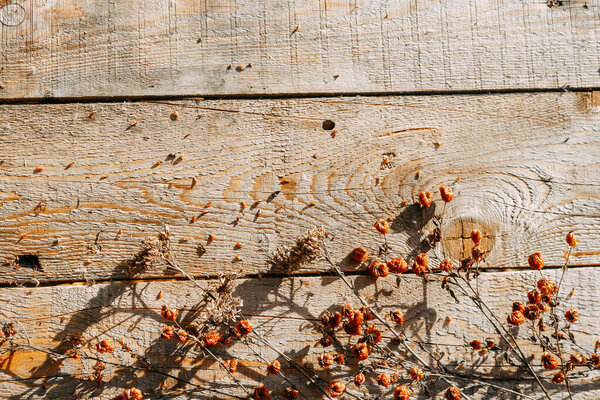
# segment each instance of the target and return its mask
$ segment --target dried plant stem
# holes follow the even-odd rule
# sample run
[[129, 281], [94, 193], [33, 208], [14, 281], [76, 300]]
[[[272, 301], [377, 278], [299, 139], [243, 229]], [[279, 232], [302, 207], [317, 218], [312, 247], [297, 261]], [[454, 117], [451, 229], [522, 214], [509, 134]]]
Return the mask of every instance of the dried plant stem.
[[[170, 378], [193, 387], [200, 391], [215, 393], [242, 400], [246, 400], [248, 398], [238, 396], [212, 388], [198, 385], [177, 376], [173, 375], [154, 369], [153, 367], [149, 369], [141, 367], [137, 367], [132, 365], [127, 365], [106, 360], [86, 354], [85, 352], [81, 352], [81, 353], [85, 359], [102, 362], [106, 364], [126, 369], [140, 371], [149, 372], [169, 378]], [[59, 360], [73, 358], [69, 356], [44, 349], [38, 347], [33, 345], [21, 343], [16, 343], [11, 339], [7, 340], [15, 347], [23, 347], [38, 351], [49, 355], [54, 360]]]
[[[521, 360], [526, 366], [548, 399], [551, 400], [551, 396], [544, 386], [539, 377], [535, 372], [522, 351], [515, 338], [503, 325], [496, 316], [480, 297], [477, 292], [465, 278], [459, 274], [456, 274], [467, 286], [474, 295], [469, 296], [487, 319], [492, 325], [497, 332], [511, 349], [514, 353], [518, 355]], [[455, 284], [460, 287], [459, 283], [455, 279]], [[513, 343], [507, 339], [507, 335], [511, 339]]]
[[[354, 294], [362, 304], [364, 306], [369, 307], [370, 312], [396, 337], [407, 351], [425, 367], [431, 371], [435, 369], [424, 360], [408, 345], [404, 336], [399, 334], [371, 305], [359, 294], [355, 287], [347, 278], [338, 266], [333, 263], [325, 246], [323, 244], [323, 252], [325, 258], [345, 284], [351, 289]], [[444, 377], [442, 379], [451, 385], [455, 386], [455, 383]], [[467, 395], [463, 393], [463, 397], [467, 400], [471, 400]]]

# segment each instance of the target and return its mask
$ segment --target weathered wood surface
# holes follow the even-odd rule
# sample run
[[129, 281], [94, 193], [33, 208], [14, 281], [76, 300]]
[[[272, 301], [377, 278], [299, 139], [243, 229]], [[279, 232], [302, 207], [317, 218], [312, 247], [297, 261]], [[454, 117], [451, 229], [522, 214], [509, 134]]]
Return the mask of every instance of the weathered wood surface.
[[105, 96], [208, 95], [398, 92], [600, 87], [597, 38], [600, 34], [597, 0], [571, 0], [548, 8], [546, 1], [498, 0], [385, 1], [381, 0], [348, 1], [306, 0], [284, 2], [277, 0], [223, 0], [189, 1], [135, 0], [98, 2], [94, 0], [24, 0], [19, 2], [4, 0], [0, 2], [0, 99], [42, 98], [75, 98]]
[[[328, 249], [347, 271], [357, 268], [345, 258], [359, 244], [375, 255], [384, 238], [373, 229], [374, 220], [390, 216], [395, 219], [387, 239], [394, 253], [409, 257], [432, 228], [433, 207], [424, 211], [413, 204], [420, 190], [432, 190], [440, 203], [437, 188], [443, 184], [454, 186], [455, 199], [443, 208], [439, 203], [434, 213], [444, 215], [442, 243], [431, 256], [441, 257], [443, 252], [458, 260], [471, 251], [470, 230], [475, 227], [485, 233], [484, 247], [490, 250], [484, 266], [513, 268], [526, 265], [526, 258], [532, 251], [542, 251], [547, 265], [562, 266], [566, 232], [575, 230], [582, 243], [572, 254], [573, 265], [595, 265], [600, 261], [599, 219], [600, 215], [599, 110], [595, 93], [502, 94], [482, 96], [457, 96], [221, 101], [154, 103], [39, 105], [4, 105], [0, 109], [0, 256], [9, 263], [16, 255], [38, 255], [42, 269], [2, 267], [1, 282], [116, 279], [125, 277], [123, 263], [138, 253], [143, 238], [160, 232], [166, 223], [173, 235], [173, 251], [184, 270], [196, 276], [214, 276], [221, 272], [242, 270], [244, 274], [271, 272], [268, 255], [314, 226], [323, 225], [335, 236]], [[330, 268], [324, 261], [303, 268], [299, 272], [322, 271]], [[322, 121], [330, 118], [335, 122], [336, 136], [322, 128]], [[164, 267], [152, 268], [147, 276], [165, 276]], [[184, 154], [180, 163], [167, 156]], [[207, 250], [201, 257], [197, 250], [200, 244]], [[179, 116], [174, 122], [169, 117], [175, 109]], [[248, 205], [241, 213], [240, 201]], [[207, 245], [210, 233], [216, 239]]]
[[[238, 394], [240, 389], [213, 363], [189, 348], [176, 350], [172, 343], [158, 338], [164, 322], [158, 313], [162, 304], [179, 309], [181, 321], [189, 321], [191, 311], [201, 300], [201, 293], [191, 282], [171, 281], [62, 285], [42, 288], [5, 288], [0, 293], [0, 318], [4, 321], [20, 321], [18, 342], [27, 344], [26, 331], [32, 345], [45, 349], [59, 349], [61, 340], [80, 332], [86, 343], [83, 348], [86, 353], [95, 355], [94, 347], [98, 340], [109, 338], [116, 342], [123, 337], [132, 352], [123, 352], [118, 345], [114, 354], [100, 356], [105, 360], [128, 365], [139, 365], [132, 355], [145, 356], [154, 365], [160, 365], [161, 371]], [[445, 354], [441, 361], [454, 371], [461, 359], [465, 367], [457, 370], [469, 374], [476, 366], [478, 377], [493, 377], [492, 383], [522, 391], [526, 394], [538, 393], [535, 386], [501, 357], [489, 353], [483, 356], [466, 345], [473, 339], [497, 338], [492, 328], [467, 299], [457, 305], [436, 281], [425, 285], [417, 277], [408, 277], [397, 284], [393, 278], [375, 280], [370, 277], [353, 277], [364, 297], [378, 304], [381, 314], [400, 308], [407, 315], [403, 330], [411, 340], [422, 342], [434, 354]], [[349, 383], [357, 370], [357, 360], [350, 358], [348, 365], [327, 370], [317, 367], [316, 358], [320, 352], [335, 350], [317, 345], [320, 336], [316, 323], [320, 314], [345, 304], [358, 305], [356, 299], [337, 277], [297, 277], [239, 280], [234, 293], [244, 300], [243, 312], [249, 316], [257, 330], [293, 359], [311, 366], [324, 380], [341, 379]], [[74, 392], [84, 397], [109, 398], [123, 388], [134, 384], [149, 395], [157, 392], [164, 380], [167, 393], [177, 382], [151, 373], [134, 375], [107, 364], [106, 377], [109, 382], [96, 391], [91, 383], [72, 379], [70, 374], [84, 378], [89, 374], [92, 361], [65, 360], [62, 364], [51, 360], [43, 353], [21, 349], [14, 353], [4, 353], [0, 362], [0, 386], [3, 398], [72, 398]], [[600, 332], [600, 291], [597, 283], [600, 278], [600, 268], [575, 268], [568, 271], [561, 290], [565, 295], [574, 290], [562, 303], [559, 310], [573, 307], [581, 311], [580, 320], [571, 327], [581, 352], [591, 352]], [[522, 300], [540, 275], [533, 271], [483, 273], [479, 278], [479, 287], [484, 299], [502, 320], [513, 301]], [[214, 352], [224, 359], [235, 357], [241, 361], [236, 377], [250, 387], [262, 381], [278, 393], [283, 384], [279, 377], [265, 377], [265, 360], [279, 359], [275, 351], [256, 343], [251, 346], [265, 359], [258, 357], [242, 342], [228, 347], [217, 346]], [[598, 374], [591, 373], [587, 378], [572, 381], [577, 399], [591, 399], [600, 395]], [[540, 370], [540, 349], [526, 343], [528, 329], [524, 326], [518, 331], [525, 351], [538, 355], [532, 364]], [[298, 373], [286, 366], [285, 373], [301, 388], [314, 396]], [[486, 389], [477, 393], [474, 398], [503, 398], [500, 394]], [[371, 373], [367, 389], [372, 393], [387, 393], [373, 383], [375, 373]], [[559, 280], [560, 270], [545, 272], [548, 279]], [[565, 387], [547, 384], [553, 393]], [[348, 336], [341, 334], [341, 343], [348, 344]], [[415, 345], [415, 350], [427, 359], [427, 355]], [[383, 343], [388, 343], [391, 335], [387, 332]], [[406, 357], [407, 366], [416, 362]], [[200, 281], [204, 288], [211, 281]], [[46, 381], [47, 390], [41, 386]]]

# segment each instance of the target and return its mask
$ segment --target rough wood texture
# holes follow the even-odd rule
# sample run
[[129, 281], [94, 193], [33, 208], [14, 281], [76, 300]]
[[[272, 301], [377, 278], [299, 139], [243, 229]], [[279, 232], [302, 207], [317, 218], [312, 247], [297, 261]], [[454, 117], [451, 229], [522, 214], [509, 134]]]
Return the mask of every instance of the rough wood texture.
[[[271, 272], [267, 255], [315, 226], [324, 225], [335, 236], [328, 249], [347, 271], [357, 268], [346, 257], [358, 244], [374, 255], [384, 239], [372, 228], [376, 218], [394, 217], [388, 240], [394, 253], [411, 257], [433, 227], [431, 215], [443, 213], [443, 242], [431, 255], [440, 258], [443, 252], [458, 260], [471, 252], [470, 232], [475, 226], [485, 234], [484, 247], [490, 251], [484, 266], [513, 268], [526, 265], [526, 258], [532, 251], [542, 251], [547, 265], [562, 266], [566, 232], [574, 229], [582, 242], [572, 255], [573, 265], [595, 265], [600, 261], [599, 218], [600, 212], [599, 111], [588, 92], [503, 95], [223, 101], [152, 103], [41, 105], [4, 105], [0, 109], [0, 256], [9, 263], [17, 255], [38, 255], [42, 269], [2, 267], [1, 282], [124, 278], [124, 263], [139, 251], [143, 237], [159, 233], [167, 223], [173, 235], [173, 251], [185, 271], [197, 276], [214, 276], [221, 272], [242, 270], [244, 274]], [[437, 188], [443, 184], [454, 186], [455, 198], [450, 204], [423, 209], [413, 204], [420, 190], [432, 190], [440, 203]], [[324, 261], [301, 268], [300, 272], [323, 271], [330, 267]], [[336, 137], [321, 127], [324, 119], [335, 121]], [[146, 276], [164, 276], [164, 268], [156, 267]], [[175, 109], [179, 116], [174, 122], [169, 117]], [[200, 244], [206, 249], [203, 255], [197, 252]], [[216, 239], [207, 245], [208, 234]], [[248, 205], [241, 213], [240, 201]]]
[[[20, 321], [18, 342], [27, 344], [26, 329], [32, 345], [46, 349], [64, 349], [59, 343], [71, 334], [81, 333], [86, 343], [82, 349], [89, 354], [95, 354], [94, 347], [98, 340], [109, 338], [116, 342], [122, 337], [131, 348], [131, 353], [117, 349], [114, 354], [100, 356], [105, 360], [130, 365], [140, 363], [131, 354], [143, 355], [154, 365], [160, 365], [162, 371], [202, 384], [240, 394], [231, 379], [212, 362], [188, 347], [182, 348], [159, 338], [163, 321], [158, 312], [162, 304], [180, 309], [180, 321], [189, 321], [191, 311], [201, 299], [200, 291], [190, 282], [157, 281], [127, 284], [122, 282], [91, 285], [69, 285], [40, 288], [11, 288], [0, 291], [0, 316], [3, 321]], [[432, 353], [445, 354], [441, 361], [453, 370], [462, 359], [464, 368], [456, 370], [469, 374], [476, 365], [479, 377], [493, 377], [492, 383], [511, 388], [519, 388], [526, 394], [537, 393], [534, 385], [500, 356], [489, 353], [483, 356], [466, 345], [472, 340], [496, 336], [492, 328], [467, 299], [457, 305], [436, 281], [424, 286], [420, 279], [410, 276], [397, 284], [393, 278], [375, 280], [369, 276], [352, 278], [364, 297], [379, 305], [382, 315], [393, 309], [402, 309], [407, 316], [403, 330], [411, 340], [423, 342]], [[357, 369], [357, 361], [350, 357], [346, 366], [324, 370], [316, 365], [316, 356], [325, 350], [317, 342], [321, 336], [317, 328], [319, 314], [346, 304], [357, 305], [357, 301], [340, 280], [334, 277], [279, 278], [240, 280], [234, 293], [244, 299], [244, 313], [251, 316], [254, 327], [294, 360], [309, 364], [327, 381], [335, 378], [350, 382]], [[92, 361], [67, 360], [62, 363], [53, 362], [43, 353], [21, 349], [14, 353], [4, 353], [0, 362], [0, 386], [4, 398], [72, 398], [74, 392], [83, 397], [109, 398], [123, 388], [134, 384], [148, 394], [155, 393], [164, 381], [169, 392], [177, 382], [149, 373], [136, 376], [108, 365], [105, 375], [109, 382], [96, 391], [91, 383], [71, 379], [67, 373], [84, 378], [90, 371]], [[560, 311], [572, 306], [581, 311], [581, 318], [572, 327], [580, 352], [592, 352], [600, 324], [600, 294], [597, 283], [600, 278], [600, 268], [575, 268], [568, 271], [561, 290], [565, 295], [575, 289], [560, 307]], [[488, 304], [502, 318], [510, 308], [512, 301], [521, 300], [539, 277], [534, 271], [483, 273], [479, 279], [480, 291]], [[278, 376], [265, 377], [265, 362], [241, 342], [229, 347], [217, 346], [214, 351], [224, 359], [240, 358], [240, 367], [235, 376], [251, 387], [261, 380], [278, 393], [283, 384]], [[574, 381], [575, 398], [588, 399], [598, 397], [598, 374], [593, 372], [588, 377]], [[539, 349], [527, 344], [528, 329], [523, 326], [519, 332], [524, 348], [538, 355], [533, 363], [539, 370]], [[266, 346], [252, 345], [266, 361], [278, 358], [277, 354]], [[292, 369], [285, 367], [285, 372], [302, 390], [307, 391], [304, 380]], [[500, 393], [484, 387], [473, 398], [503, 398]], [[373, 384], [374, 373], [370, 373], [367, 388], [372, 393], [389, 393]], [[556, 270], [545, 273], [548, 278], [558, 281], [561, 271]], [[339, 339], [346, 345], [349, 338], [343, 333]], [[561, 387], [548, 384], [553, 393]], [[388, 343], [391, 335], [386, 333], [384, 343]], [[210, 285], [211, 281], [201, 281], [202, 286]], [[406, 357], [407, 366], [415, 362]], [[427, 357], [415, 344], [416, 351]], [[47, 390], [40, 386], [47, 382]], [[164, 296], [157, 300], [159, 291]]]
[[0, 99], [38, 98], [73, 98], [106, 96], [209, 95], [398, 92], [550, 88], [575, 87], [600, 87], [597, 38], [600, 34], [597, 0], [566, 0], [551, 8], [542, 0], [440, 0], [363, 0], [359, 1], [303, 0], [285, 2], [278, 0], [234, 0], [180, 1], [144, 0], [115, 1], [75, 0], [25, 0], [17, 2], [0, 1]]

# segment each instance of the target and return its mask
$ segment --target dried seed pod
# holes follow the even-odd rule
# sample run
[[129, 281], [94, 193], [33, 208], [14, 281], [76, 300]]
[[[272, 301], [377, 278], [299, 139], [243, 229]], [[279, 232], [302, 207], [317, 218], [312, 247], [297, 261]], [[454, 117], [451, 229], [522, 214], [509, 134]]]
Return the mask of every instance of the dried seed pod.
[[543, 367], [548, 370], [553, 370], [558, 368], [559, 362], [556, 356], [548, 352], [544, 352], [542, 355], [541, 360]]
[[254, 388], [253, 395], [253, 400], [271, 400], [271, 396], [268, 390], [264, 385], [260, 384]]
[[377, 382], [379, 385], [387, 388], [390, 385], [391, 381], [391, 380], [388, 374], [384, 373], [382, 373], [377, 376]]
[[398, 325], [400, 325], [400, 326], [404, 324], [404, 314], [401, 312], [403, 311], [395, 310], [397, 311], [390, 312], [390, 316], [393, 321]]
[[540, 291], [542, 295], [547, 296], [551, 296], [555, 291], [555, 286], [553, 282], [547, 279], [543, 278], [537, 281], [537, 287]]
[[412, 367], [410, 371], [410, 375], [412, 380], [415, 381], [419, 381], [423, 379], [424, 377], [424, 373], [421, 369], [416, 367]]
[[412, 393], [406, 386], [397, 386], [394, 391], [394, 400], [409, 400], [410, 397]]
[[510, 325], [517, 326], [521, 325], [525, 322], [525, 318], [522, 312], [517, 310], [518, 311], [513, 311], [512, 313], [507, 316], [507, 321]]
[[565, 319], [570, 323], [575, 323], [579, 318], [579, 312], [572, 308], [569, 308], [565, 313]]
[[251, 323], [247, 320], [240, 320], [236, 325], [236, 332], [241, 336], [245, 336], [252, 332], [252, 327]]
[[540, 292], [539, 291], [535, 289], [527, 293], [528, 301], [532, 304], [538, 304], [541, 300], [542, 297]]
[[566, 236], [566, 241], [569, 246], [573, 248], [576, 247], [579, 241], [579, 240], [576, 239], [573, 232], [569, 232]]
[[406, 261], [401, 257], [396, 257], [394, 258], [393, 258], [387, 262], [387, 266], [390, 272], [395, 273], [405, 273], [408, 269], [408, 265]]
[[170, 338], [174, 335], [174, 331], [172, 327], [168, 326], [164, 326], [162, 330], [161, 337], [164, 339], [172, 339]]
[[477, 229], [473, 229], [470, 235], [471, 239], [475, 245], [476, 246], [480, 244], [483, 238], [483, 237], [482, 233], [478, 230]]
[[369, 271], [371, 275], [377, 278], [382, 277], [387, 277], [389, 274], [389, 270], [387, 265], [379, 261], [375, 260], [370, 263], [369, 267]]
[[342, 396], [346, 390], [346, 385], [340, 381], [334, 381], [329, 384], [327, 391], [329, 395], [330, 396], [334, 398]]
[[100, 353], [112, 353], [115, 349], [114, 345], [112, 343], [109, 339], [103, 339], [103, 340], [96, 344], [96, 350]]
[[538, 319], [540, 315], [540, 311], [537, 305], [535, 304], [531, 304], [526, 307], [524, 312], [523, 313], [524, 317], [531, 321]]
[[564, 382], [565, 380], [565, 374], [561, 371], [555, 372], [552, 378], [551, 381], [556, 384], [560, 384]]
[[482, 342], [476, 339], [470, 342], [470, 347], [471, 345], [472, 349], [477, 351], [482, 349]]
[[446, 400], [459, 400], [461, 399], [461, 395], [460, 391], [457, 387], [453, 386], [452, 386], [445, 391], [444, 396]]
[[433, 197], [430, 191], [421, 191], [418, 196], [421, 207], [425, 207], [426, 208], [430, 207], [431, 204], [433, 200]]
[[528, 257], [528, 262], [530, 267], [534, 270], [538, 270], [538, 271], [542, 269], [544, 265], [543, 255], [539, 252], [535, 252]]
[[352, 348], [353, 355], [359, 360], [366, 360], [368, 357], [370, 353], [370, 349], [368, 345], [364, 342], [360, 342], [355, 344]]
[[360, 388], [365, 381], [365, 375], [361, 372], [359, 372], [354, 378], [354, 385]]
[[444, 259], [440, 264], [440, 270], [444, 271], [445, 272], [451, 272], [454, 268], [455, 266], [453, 261], [449, 259]]
[[169, 321], [175, 321], [178, 315], [178, 311], [173, 309], [168, 308], [166, 305], [163, 305], [161, 309], [161, 316], [165, 319]]
[[388, 223], [387, 220], [383, 219], [380, 220], [374, 223], [374, 226], [377, 231], [382, 234], [386, 234], [389, 232], [390, 228]]
[[286, 399], [292, 400], [298, 398], [299, 396], [299, 391], [291, 387], [287, 387], [284, 391], [283, 393], [283, 397]]
[[453, 198], [453, 194], [454, 196], [452, 189], [446, 186], [442, 186], [439, 188], [442, 199], [446, 202], [450, 202]]
[[357, 263], [361, 263], [365, 261], [369, 258], [369, 255], [367, 251], [362, 248], [358, 247], [351, 252], [350, 256], [353, 261]]
[[526, 308], [526, 305], [523, 303], [519, 301], [514, 301], [512, 307], [512, 311], [517, 311], [524, 312]]
[[328, 353], [323, 353], [319, 355], [317, 359], [318, 363], [321, 368], [329, 368], [334, 362], [334, 356]]
[[272, 360], [267, 366], [267, 372], [271, 374], [278, 374], [281, 369], [281, 365], [280, 364], [277, 360]]

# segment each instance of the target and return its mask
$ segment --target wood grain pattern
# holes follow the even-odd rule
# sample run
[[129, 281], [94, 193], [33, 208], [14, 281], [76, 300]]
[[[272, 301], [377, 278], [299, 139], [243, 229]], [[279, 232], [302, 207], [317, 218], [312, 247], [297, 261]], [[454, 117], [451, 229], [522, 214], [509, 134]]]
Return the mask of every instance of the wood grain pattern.
[[[180, 376], [202, 385], [211, 384], [231, 393], [240, 393], [230, 378], [215, 365], [192, 349], [179, 347], [159, 338], [163, 321], [158, 312], [163, 303], [179, 309], [181, 321], [189, 320], [192, 310], [202, 300], [199, 290], [189, 282], [158, 281], [131, 283], [118, 282], [92, 285], [67, 285], [38, 288], [11, 288], [0, 291], [0, 315], [3, 321], [21, 320], [17, 342], [26, 343], [25, 330], [32, 344], [43, 349], [59, 349], [61, 341], [73, 334], [80, 333], [86, 342], [82, 350], [93, 355], [96, 342], [107, 337], [116, 342], [123, 337], [132, 352], [125, 352], [118, 348], [113, 354], [100, 356], [105, 360], [134, 366], [143, 355], [154, 365], [161, 365], [161, 371]], [[489, 353], [483, 356], [468, 347], [470, 340], [495, 337], [493, 329], [466, 298], [457, 305], [436, 281], [425, 285], [417, 277], [409, 277], [397, 283], [392, 279], [373, 280], [367, 277], [353, 277], [363, 296], [378, 305], [381, 314], [400, 308], [407, 315], [403, 330], [411, 340], [422, 342], [433, 354], [444, 354], [441, 361], [454, 370], [460, 362], [465, 367], [456, 370], [469, 374], [475, 366], [479, 377], [493, 377], [492, 383], [522, 390], [526, 394], [536, 393], [536, 388], [501, 357]], [[357, 301], [340, 280], [334, 277], [298, 277], [239, 280], [234, 293], [244, 299], [243, 313], [250, 316], [254, 327], [293, 359], [311, 366], [324, 380], [339, 379], [350, 382], [358, 367], [354, 358], [347, 365], [325, 370], [317, 366], [316, 357], [325, 349], [316, 343], [321, 337], [316, 324], [321, 313], [344, 304], [357, 305]], [[108, 398], [129, 385], [137, 385], [147, 394], [159, 392], [164, 378], [150, 373], [132, 374], [107, 365], [106, 376], [108, 383], [95, 390], [92, 384], [71, 379], [67, 374], [83, 377], [90, 373], [91, 361], [66, 360], [62, 363], [54, 362], [43, 353], [22, 349], [14, 353], [4, 353], [0, 362], [0, 384], [4, 398], [65, 398], [77, 394], [83, 397]], [[579, 347], [576, 351], [592, 351], [600, 323], [600, 294], [597, 283], [600, 276], [600, 268], [575, 268], [569, 270], [562, 287], [565, 294], [575, 290], [560, 306], [560, 310], [573, 307], [581, 311], [581, 318], [572, 328]], [[539, 277], [534, 271], [484, 273], [479, 277], [480, 292], [493, 310], [501, 317], [510, 309], [512, 301], [521, 300]], [[274, 351], [256, 342], [252, 346], [263, 358], [258, 357], [244, 344], [238, 343], [228, 347], [217, 346], [214, 351], [225, 360], [235, 356], [241, 361], [236, 377], [250, 387], [262, 381], [278, 392], [283, 384], [279, 377], [265, 377], [265, 361], [279, 358]], [[574, 380], [575, 397], [581, 399], [599, 395], [597, 383], [600, 376], [592, 372], [588, 377]], [[527, 342], [527, 328], [522, 327], [518, 334], [526, 351], [538, 355], [533, 363], [539, 370], [539, 350]], [[286, 367], [285, 371], [302, 390], [317, 396], [294, 370]], [[377, 373], [370, 373], [367, 387], [370, 393], [389, 393], [372, 382]], [[477, 390], [475, 398], [503, 398], [500, 393]], [[561, 271], [546, 272], [548, 278], [558, 280]], [[170, 391], [177, 382], [166, 378], [166, 391]], [[341, 334], [340, 341], [347, 345], [348, 336]], [[558, 386], [550, 385], [552, 393], [562, 389]], [[406, 356], [405, 362], [410, 366], [415, 361]], [[386, 333], [384, 343], [388, 343], [391, 335]], [[200, 281], [204, 288], [211, 281]], [[415, 344], [415, 350], [427, 357]], [[40, 386], [47, 382], [47, 390]], [[164, 296], [157, 300], [159, 291]]]
[[[166, 223], [173, 234], [173, 250], [182, 267], [193, 276], [216, 276], [219, 272], [270, 273], [269, 255], [283, 244], [291, 244], [310, 227], [324, 225], [335, 237], [327, 247], [347, 271], [357, 269], [346, 257], [358, 244], [375, 255], [384, 240], [372, 227], [377, 218], [393, 217], [392, 230], [386, 237], [394, 253], [411, 257], [433, 227], [432, 213], [443, 214], [443, 243], [429, 254], [436, 260], [446, 254], [458, 260], [470, 252], [472, 245], [468, 237], [472, 228], [482, 229], [488, 256], [484, 266], [511, 268], [524, 266], [530, 252], [542, 250], [548, 266], [562, 266], [565, 234], [574, 229], [582, 242], [572, 256], [573, 265], [595, 265], [600, 259], [600, 243], [597, 226], [600, 214], [599, 109], [592, 105], [590, 93], [513, 94], [509, 95], [222, 101], [155, 103], [39, 105], [5, 105], [0, 108], [0, 256], [9, 263], [16, 255], [38, 255], [42, 269], [2, 267], [1, 282], [36, 282], [124, 278], [123, 263], [138, 253], [143, 237], [158, 234]], [[445, 206], [423, 210], [413, 204], [420, 190], [436, 191], [442, 183], [455, 187], [455, 199]], [[330, 269], [324, 260], [290, 272], [312, 272]], [[336, 136], [322, 129], [323, 120], [330, 118], [335, 122]], [[164, 266], [153, 268], [146, 277], [165, 276]], [[171, 121], [172, 110], [178, 110], [179, 119]], [[210, 233], [216, 240], [207, 245]], [[248, 205], [241, 213], [240, 201]], [[198, 253], [200, 245], [207, 251]]]
[[219, 95], [452, 91], [600, 87], [597, 38], [600, 34], [599, 1], [571, 0], [549, 8], [544, 1], [500, 0], [417, 0], [413, 1], [355, 0], [348, 1], [304, 0], [285, 2], [278, 0], [223, 0], [189, 1], [136, 0], [99, 2], [92, 0], [24, 0], [0, 5], [0, 99], [16, 99], [154, 96], [173, 95]]

